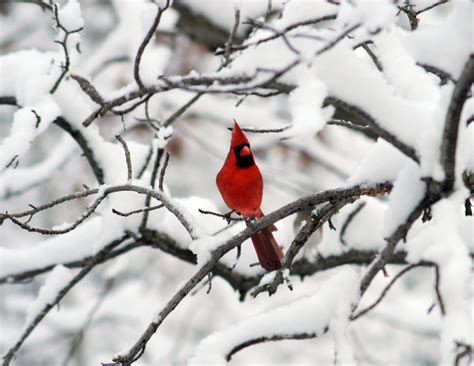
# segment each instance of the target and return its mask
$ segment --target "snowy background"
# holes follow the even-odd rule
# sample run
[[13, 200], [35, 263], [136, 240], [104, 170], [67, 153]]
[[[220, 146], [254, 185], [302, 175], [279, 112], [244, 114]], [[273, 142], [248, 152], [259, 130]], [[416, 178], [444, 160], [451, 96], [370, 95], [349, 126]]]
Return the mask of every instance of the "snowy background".
[[[272, 0], [174, 0], [61, 1], [0, 1], [0, 351], [9, 365], [99, 365], [128, 354], [149, 325], [158, 327], [135, 365], [279, 364], [284, 365], [344, 364], [467, 365], [472, 359], [473, 346], [472, 260], [474, 253], [474, 230], [470, 203], [474, 190], [474, 28], [474, 6], [470, 0]], [[277, 226], [276, 238], [287, 255], [284, 271], [264, 275], [249, 240], [245, 240], [237, 263], [235, 246], [251, 235], [244, 222], [231, 222], [198, 210], [227, 213], [214, 181], [228, 151], [233, 118], [246, 130], [265, 183], [262, 209]], [[169, 316], [163, 314], [179, 289], [187, 290]], [[120, 134], [130, 155], [131, 178], [122, 144], [114, 137]], [[382, 297], [381, 302], [363, 314], [359, 313]], [[165, 207], [142, 211], [162, 203]]]

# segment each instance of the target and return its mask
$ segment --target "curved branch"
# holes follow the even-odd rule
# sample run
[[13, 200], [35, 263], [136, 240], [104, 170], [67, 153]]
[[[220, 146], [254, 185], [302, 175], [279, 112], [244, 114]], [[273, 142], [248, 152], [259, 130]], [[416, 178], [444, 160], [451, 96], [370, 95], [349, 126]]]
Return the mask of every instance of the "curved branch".
[[471, 54], [465, 65], [460, 77], [455, 86], [447, 112], [443, 135], [441, 150], [441, 164], [445, 172], [444, 191], [449, 193], [452, 189], [455, 181], [455, 157], [460, 119], [462, 110], [466, 99], [466, 97], [474, 82], [474, 54]]
[[250, 346], [266, 342], [274, 341], [289, 340], [293, 339], [294, 340], [299, 340], [315, 338], [324, 334], [328, 332], [329, 327], [325, 327], [321, 334], [311, 333], [304, 333], [286, 334], [274, 335], [270, 337], [260, 337], [248, 340], [237, 345], [228, 353], [227, 353], [225, 357], [227, 362], [229, 362], [234, 354]]
[[144, 87], [139, 74], [139, 69], [142, 56], [146, 47], [150, 41], [158, 26], [162, 16], [163, 12], [168, 8], [170, 4], [170, 0], [166, 0], [166, 4], [162, 9], [158, 4], [158, 9], [157, 14], [152, 24], [145, 37], [139, 47], [135, 58], [134, 67], [134, 78], [136, 82], [140, 89], [143, 89]]
[[[89, 213], [89, 210], [85, 212], [89, 215], [107, 195], [118, 192], [128, 191], [150, 196], [162, 202], [167, 209], [172, 213], [173, 213], [187, 231], [193, 240], [197, 239], [199, 236], [199, 228], [192, 223], [189, 216], [181, 212], [182, 208], [177, 206], [170, 197], [161, 192], [148, 188], [130, 184], [125, 184], [123, 185], [109, 186], [101, 191], [98, 189], [91, 189], [65, 196], [46, 204], [31, 209], [23, 212], [11, 214], [9, 213], [0, 213], [0, 223], [6, 219], [18, 218], [20, 217], [31, 216], [39, 212], [65, 202], [75, 199], [85, 197], [96, 194], [100, 192], [102, 194], [89, 207], [93, 207], [92, 211]], [[84, 221], [81, 216], [75, 223]], [[38, 229], [33, 231], [41, 232]], [[15, 220], [11, 220], [18, 224]], [[56, 234], [55, 232], [50, 234]]]

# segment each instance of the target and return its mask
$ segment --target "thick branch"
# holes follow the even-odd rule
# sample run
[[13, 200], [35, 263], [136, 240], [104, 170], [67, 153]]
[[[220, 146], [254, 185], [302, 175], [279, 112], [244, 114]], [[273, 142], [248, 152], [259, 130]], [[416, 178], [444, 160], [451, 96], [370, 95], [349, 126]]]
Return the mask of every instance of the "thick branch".
[[407, 145], [398, 139], [398, 137], [386, 130], [381, 127], [372, 116], [371, 116], [365, 111], [342, 100], [331, 96], [326, 98], [325, 104], [330, 104], [347, 112], [353, 114], [364, 121], [376, 134], [391, 144], [407, 156], [419, 164], [419, 159], [415, 150], [413, 147]]
[[463, 107], [468, 93], [471, 88], [474, 81], [474, 54], [471, 54], [465, 65], [461, 75], [455, 86], [447, 112], [443, 135], [441, 150], [441, 163], [444, 169], [445, 174], [444, 189], [447, 192], [451, 191], [455, 180], [455, 157], [460, 118]]

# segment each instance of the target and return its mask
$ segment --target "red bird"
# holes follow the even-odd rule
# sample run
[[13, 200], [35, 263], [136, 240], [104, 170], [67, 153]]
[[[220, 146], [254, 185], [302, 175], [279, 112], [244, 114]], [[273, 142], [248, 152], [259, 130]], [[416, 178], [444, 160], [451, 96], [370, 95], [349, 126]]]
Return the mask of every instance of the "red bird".
[[[230, 149], [223, 166], [217, 175], [216, 182], [218, 188], [226, 204], [231, 210], [239, 213], [246, 218], [262, 218], [264, 215], [260, 208], [263, 194], [263, 182], [261, 174], [257, 166], [248, 140], [235, 120], [232, 135]], [[276, 227], [274, 225], [263, 229], [251, 237], [260, 265], [269, 272], [281, 268], [281, 260], [284, 256], [282, 251], [272, 234], [272, 231], [277, 231]]]

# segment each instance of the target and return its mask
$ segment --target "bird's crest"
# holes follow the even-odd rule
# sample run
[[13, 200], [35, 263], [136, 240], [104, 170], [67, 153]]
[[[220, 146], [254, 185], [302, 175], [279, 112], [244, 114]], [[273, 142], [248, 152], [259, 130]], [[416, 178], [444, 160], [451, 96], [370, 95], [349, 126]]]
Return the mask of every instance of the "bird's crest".
[[234, 125], [232, 133], [231, 146], [232, 147], [234, 147], [245, 144], [249, 144], [249, 142], [247, 138], [243, 132], [235, 119], [234, 120]]

